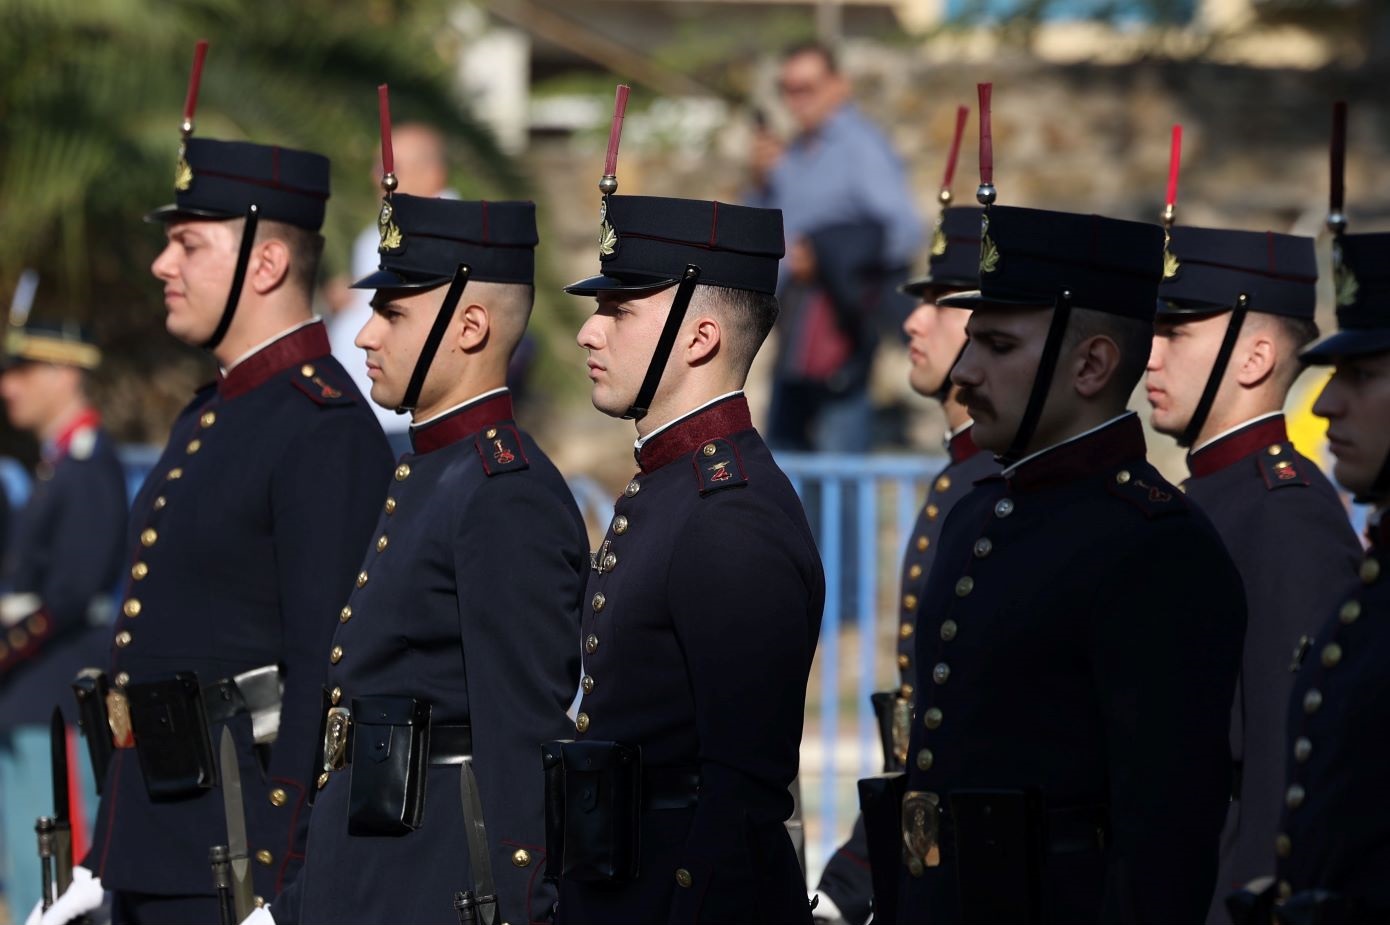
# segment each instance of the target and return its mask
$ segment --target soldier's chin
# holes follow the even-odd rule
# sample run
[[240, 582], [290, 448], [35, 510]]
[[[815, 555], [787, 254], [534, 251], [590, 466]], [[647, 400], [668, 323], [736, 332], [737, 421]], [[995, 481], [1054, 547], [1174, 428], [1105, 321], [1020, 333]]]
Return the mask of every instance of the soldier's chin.
[[369, 394], [372, 401], [377, 405], [387, 410], [393, 410], [398, 407], [403, 396], [403, 390], [394, 388], [382, 380], [376, 380], [371, 386]]
[[1005, 452], [1016, 428], [1016, 423], [1010, 426], [1003, 423], [991, 415], [979, 414], [973, 417], [974, 422], [971, 432], [972, 439], [977, 446], [997, 454]]
[[181, 310], [170, 310], [166, 312], [165, 325], [168, 333], [183, 343], [193, 346], [199, 346], [205, 343], [212, 335], [216, 325], [202, 325], [193, 314], [185, 308]]
[[941, 389], [945, 382], [944, 377], [937, 376], [935, 371], [928, 366], [924, 365], [914, 365], [909, 368], [908, 381], [913, 391], [919, 395], [926, 397], [934, 397]]
[[618, 418], [622, 417], [629, 407], [631, 403], [613, 395], [610, 390], [599, 384], [595, 384], [591, 391], [591, 400], [595, 409], [608, 416]]
[[1161, 412], [1155, 407], [1150, 415], [1150, 425], [1154, 431], [1169, 437], [1177, 438], [1184, 432], [1188, 422], [1176, 420], [1172, 414]]
[[1355, 496], [1363, 497], [1372, 490], [1378, 472], [1375, 467], [1363, 464], [1360, 460], [1348, 460], [1337, 458], [1333, 466], [1333, 474], [1336, 481], [1340, 486]]

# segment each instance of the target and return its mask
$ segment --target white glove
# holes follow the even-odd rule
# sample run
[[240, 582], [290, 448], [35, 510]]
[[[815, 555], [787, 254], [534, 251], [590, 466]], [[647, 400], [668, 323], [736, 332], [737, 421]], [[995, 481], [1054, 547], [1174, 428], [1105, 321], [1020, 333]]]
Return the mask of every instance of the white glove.
[[842, 912], [829, 896], [821, 891], [812, 895], [818, 899], [812, 912], [813, 922], [817, 925], [824, 923], [843, 923], [845, 920]]
[[[69, 887], [41, 917], [38, 921], [40, 925], [65, 925], [78, 917], [94, 911], [101, 906], [104, 898], [104, 889], [100, 880], [91, 870], [77, 865], [73, 870], [73, 879]], [[34, 925], [32, 914], [28, 925]]]
[[239, 925], [275, 925], [275, 921], [271, 913], [269, 906], [264, 906], [254, 909]]

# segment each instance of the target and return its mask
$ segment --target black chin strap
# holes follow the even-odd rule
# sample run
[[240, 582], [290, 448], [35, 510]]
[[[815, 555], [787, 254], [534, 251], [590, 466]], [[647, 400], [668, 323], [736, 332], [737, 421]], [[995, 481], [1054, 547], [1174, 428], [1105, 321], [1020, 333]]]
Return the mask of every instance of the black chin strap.
[[687, 266], [677, 289], [676, 294], [645, 376], [634, 401], [623, 415], [623, 419], [640, 420], [648, 413], [686, 313], [701, 272], [698, 266], [692, 264]]
[[1023, 458], [1037, 428], [1056, 369], [1072, 308], [1072, 296], [1070, 291], [1064, 290], [1057, 297], [1044, 346], [1024, 413], [1011, 444], [1001, 458], [1007, 464], [1015, 463]]
[[944, 404], [949, 399], [953, 384], [951, 378], [952, 373], [963, 357], [969, 343], [968, 338], [962, 346], [948, 369], [941, 385], [930, 397]]
[[459, 264], [435, 319], [423, 345], [405, 392], [400, 403], [395, 410], [399, 415], [416, 409], [421, 391], [433, 360], [442, 341], [470, 276], [470, 268], [464, 264]]
[[233, 279], [226, 304], [216, 329], [211, 336], [203, 345], [204, 349], [213, 350], [223, 341], [230, 327], [238, 305], [255, 240], [259, 213], [258, 205], [252, 204], [248, 206]]
[[1195, 445], [1211, 411], [1234, 350], [1248, 310], [1248, 297], [1242, 293], [1232, 311], [1225, 334], [1202, 394], [1185, 429], [1178, 439], [1179, 446], [1190, 448]]

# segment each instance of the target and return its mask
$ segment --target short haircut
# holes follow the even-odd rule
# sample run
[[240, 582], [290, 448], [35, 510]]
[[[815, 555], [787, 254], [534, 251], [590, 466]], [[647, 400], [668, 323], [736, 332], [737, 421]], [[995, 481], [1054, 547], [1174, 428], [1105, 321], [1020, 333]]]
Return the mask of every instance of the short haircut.
[[744, 373], [750, 368], [753, 360], [774, 325], [779, 313], [779, 304], [775, 295], [748, 290], [698, 284], [692, 298], [691, 311], [708, 311], [718, 314], [724, 322], [722, 330], [726, 347], [730, 352], [731, 361]]
[[[308, 296], [313, 295], [326, 239], [321, 234], [288, 223], [263, 219], [258, 222], [256, 232], [256, 243], [262, 243], [271, 240], [278, 240], [285, 244], [290, 254], [290, 264], [286, 280]], [[244, 229], [244, 219], [235, 219], [240, 229]]]
[[1286, 390], [1291, 387], [1306, 366], [1299, 354], [1303, 348], [1317, 339], [1320, 333], [1316, 321], [1310, 318], [1299, 318], [1268, 313], [1256, 312], [1247, 316], [1246, 325], [1252, 323], [1272, 329], [1285, 341], [1285, 346], [1289, 348], [1286, 356], [1282, 356], [1277, 371], [1282, 387]]
[[782, 57], [783, 62], [805, 55], [817, 56], [822, 62], [829, 74], [839, 74], [839, 65], [836, 53], [825, 43], [814, 40], [806, 40], [788, 46], [784, 51]]
[[1119, 363], [1108, 387], [1108, 393], [1122, 405], [1128, 402], [1129, 397], [1145, 374], [1154, 335], [1154, 322], [1083, 308], [1073, 308], [1063, 343], [1063, 352], [1072, 350], [1086, 340], [1097, 336], [1106, 337], [1117, 345], [1120, 355]]

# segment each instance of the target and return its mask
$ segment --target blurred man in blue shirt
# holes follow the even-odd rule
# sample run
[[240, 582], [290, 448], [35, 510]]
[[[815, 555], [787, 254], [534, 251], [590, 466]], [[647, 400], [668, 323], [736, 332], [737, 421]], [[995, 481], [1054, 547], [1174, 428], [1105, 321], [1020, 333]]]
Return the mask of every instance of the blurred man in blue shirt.
[[[794, 46], [782, 60], [778, 90], [799, 131], [785, 148], [770, 132], [760, 131], [753, 154], [754, 204], [783, 210], [788, 250], [778, 287], [784, 313], [768, 437], [770, 444], [785, 449], [860, 452], [869, 449], [871, 417], [867, 390], [879, 323], [921, 242], [922, 229], [904, 167], [883, 133], [850, 102], [850, 83], [840, 71], [833, 52], [819, 43]], [[895, 326], [902, 318], [884, 319]]]

